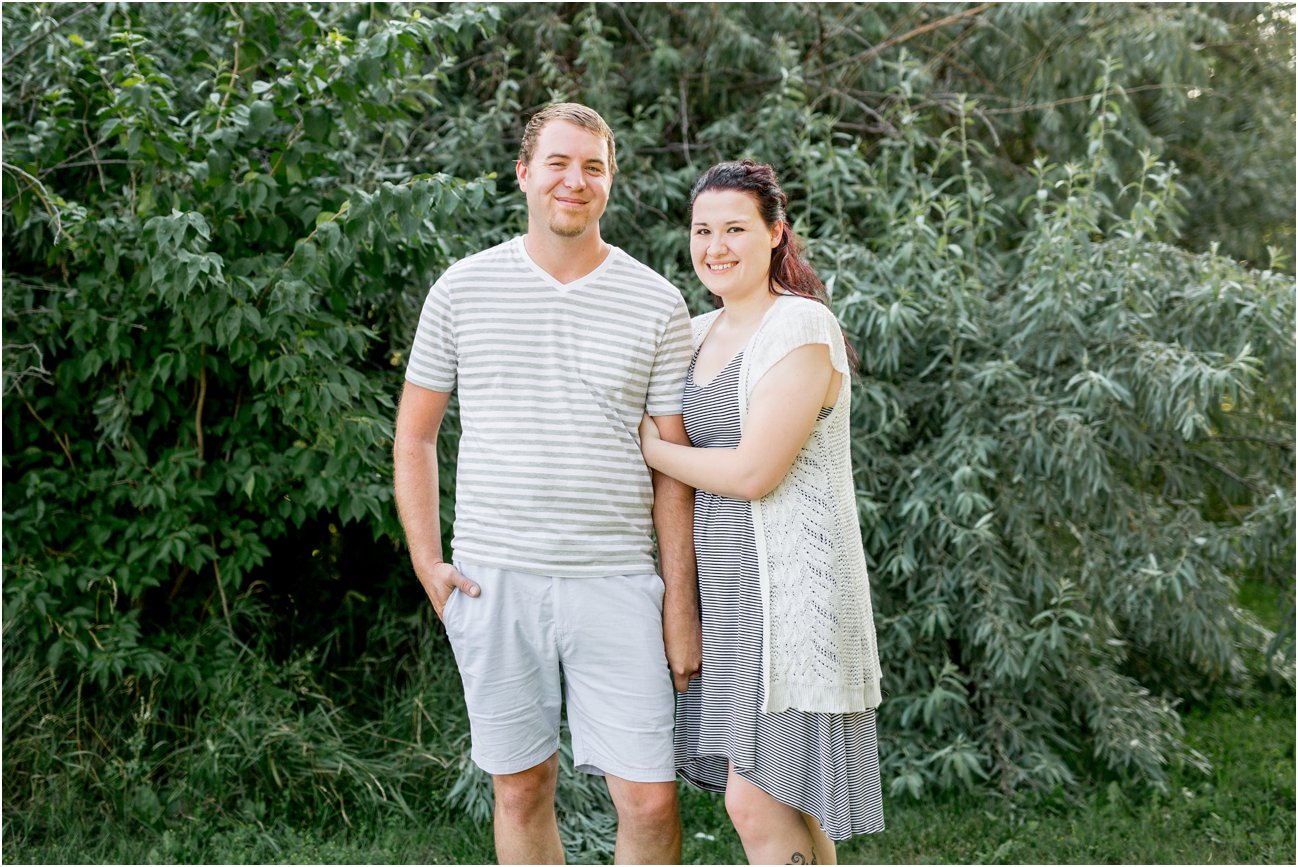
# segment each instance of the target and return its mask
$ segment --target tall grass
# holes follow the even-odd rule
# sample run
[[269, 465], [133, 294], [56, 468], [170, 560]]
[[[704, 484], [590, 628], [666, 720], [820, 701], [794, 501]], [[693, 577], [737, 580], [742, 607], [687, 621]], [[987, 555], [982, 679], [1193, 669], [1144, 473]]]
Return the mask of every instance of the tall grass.
[[[995, 797], [957, 798], [914, 802], [907, 798], [887, 800], [888, 831], [839, 845], [842, 863], [1143, 863], [1154, 864], [1209, 863], [1294, 864], [1293, 697], [1276, 692], [1261, 692], [1244, 702], [1197, 711], [1186, 719], [1187, 738], [1215, 764], [1211, 775], [1176, 770], [1168, 791], [1128, 790], [1114, 783], [1089, 792], [1059, 793], [1035, 803], [1007, 803]], [[431, 793], [415, 823], [395, 813], [331, 830], [303, 826], [282, 815], [258, 823], [231, 818], [206, 822], [175, 822], [160, 830], [133, 831], [129, 822], [104, 824], [62, 809], [74, 821], [39, 845], [28, 845], [6, 830], [4, 860], [31, 863], [490, 863], [494, 858], [490, 827], [443, 805], [443, 789]], [[743, 863], [745, 859], [719, 797], [681, 786], [685, 863]], [[573, 863], [608, 863], [609, 857], [571, 851]]]
[[[276, 656], [274, 636], [258, 629], [258, 606], [244, 599], [231, 611], [236, 630], [256, 640], [234, 642], [236, 663], [210, 667], [219, 674], [199, 684], [182, 685], [165, 679], [143, 684], [128, 679], [112, 693], [95, 693], [84, 683], [60, 683], [28, 649], [7, 644], [4, 659], [4, 851], [39, 851], [83, 820], [90, 828], [106, 823], [130, 835], [170, 834], [173, 847], [181, 829], [191, 827], [269, 827], [290, 818], [295, 827], [322, 833], [383, 821], [390, 813], [414, 823], [434, 809], [454, 778], [461, 756], [445, 752], [464, 739], [460, 683], [444, 652], [420, 650], [442, 645], [426, 605], [405, 616], [378, 606], [369, 638], [361, 652], [345, 661], [332, 641]], [[206, 646], [206, 637], [193, 636], [195, 653]]]
[[[4, 658], [4, 861], [34, 863], [483, 863], [493, 860], [489, 782], [468, 760], [467, 728], [460, 684], [444, 638], [423, 608], [378, 607], [362, 651], [344, 659], [336, 642], [277, 662], [247, 647], [239, 676], [213, 686], [213, 696], [193, 718], [179, 721], [160, 692], [113, 696], [121, 713], [115, 717], [77, 702], [76, 684], [55, 684], [33, 656], [9, 645]], [[1111, 780], [1098, 786], [1014, 801], [986, 795], [921, 800], [886, 798], [887, 832], [839, 845], [843, 863], [1294, 863], [1294, 700], [1291, 688], [1259, 676], [1243, 693], [1186, 712], [1186, 738], [1212, 765], [1208, 774], [1189, 766], [1172, 769], [1165, 790]], [[566, 751], [560, 780], [561, 824], [572, 863], [607, 863], [611, 858], [613, 811], [600, 781], [573, 771]], [[744, 855], [719, 797], [681, 785], [686, 863], [743, 863]], [[1272, 627], [1286, 604], [1271, 583], [1245, 582], [1240, 598]]]

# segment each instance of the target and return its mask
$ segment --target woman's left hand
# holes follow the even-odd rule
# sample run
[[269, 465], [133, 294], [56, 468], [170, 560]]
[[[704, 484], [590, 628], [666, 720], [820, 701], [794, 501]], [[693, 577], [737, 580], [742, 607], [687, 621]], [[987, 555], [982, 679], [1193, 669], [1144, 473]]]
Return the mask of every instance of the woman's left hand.
[[639, 428], [642, 452], [646, 442], [660, 440], [661, 437], [656, 424], [648, 414], [644, 414], [642, 418]]

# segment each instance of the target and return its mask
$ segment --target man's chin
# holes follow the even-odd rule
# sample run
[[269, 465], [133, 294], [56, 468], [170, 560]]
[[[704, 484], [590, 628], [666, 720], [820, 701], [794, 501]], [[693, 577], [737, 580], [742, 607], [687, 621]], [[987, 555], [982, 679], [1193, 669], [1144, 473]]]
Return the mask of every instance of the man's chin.
[[551, 222], [549, 226], [551, 232], [556, 235], [566, 238], [575, 238], [580, 236], [588, 230], [590, 222], [572, 223]]

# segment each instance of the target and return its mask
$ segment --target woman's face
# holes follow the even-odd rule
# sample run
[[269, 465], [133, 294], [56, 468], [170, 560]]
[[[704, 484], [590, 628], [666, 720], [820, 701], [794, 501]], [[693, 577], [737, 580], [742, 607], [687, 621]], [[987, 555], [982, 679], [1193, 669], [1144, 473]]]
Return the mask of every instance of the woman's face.
[[697, 276], [709, 290], [724, 300], [747, 296], [751, 293], [768, 291], [772, 249], [778, 245], [781, 226], [769, 227], [762, 220], [754, 197], [744, 192], [729, 190], [715, 190], [699, 194], [693, 205], [691, 228], [691, 256]]

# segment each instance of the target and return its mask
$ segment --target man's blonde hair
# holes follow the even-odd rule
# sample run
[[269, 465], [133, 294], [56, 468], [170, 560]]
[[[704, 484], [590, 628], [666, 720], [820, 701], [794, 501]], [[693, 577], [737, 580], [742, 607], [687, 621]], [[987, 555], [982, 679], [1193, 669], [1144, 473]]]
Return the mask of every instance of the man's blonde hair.
[[520, 144], [519, 161], [525, 166], [529, 164], [542, 129], [551, 121], [558, 120], [570, 123], [603, 138], [607, 142], [609, 175], [616, 174], [615, 139], [610, 128], [598, 112], [584, 105], [569, 102], [551, 104], [540, 110], [529, 119]]

